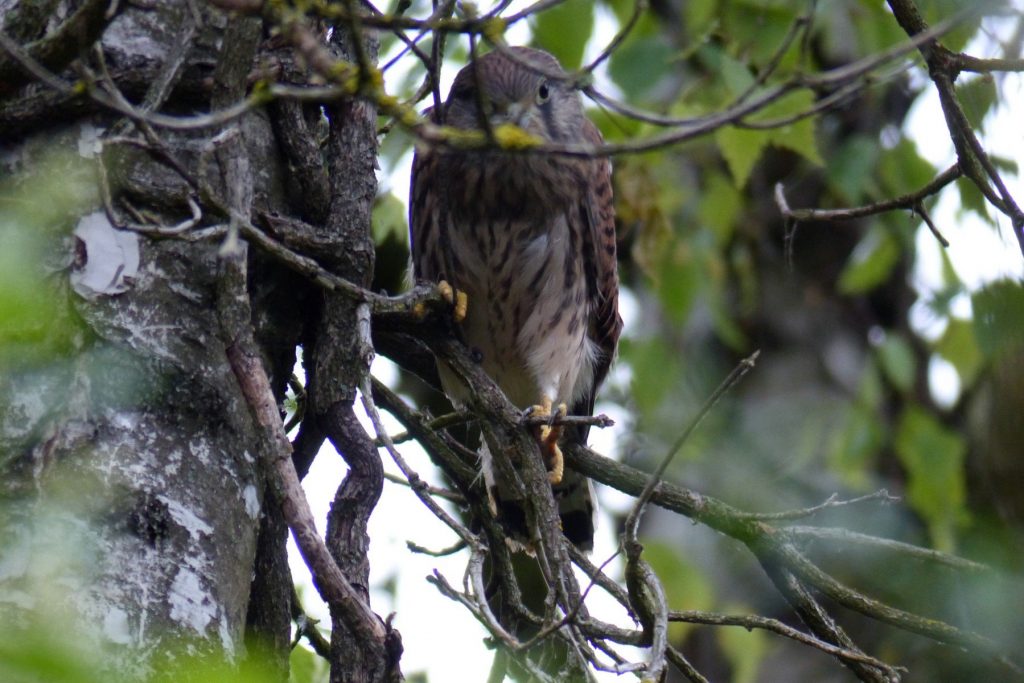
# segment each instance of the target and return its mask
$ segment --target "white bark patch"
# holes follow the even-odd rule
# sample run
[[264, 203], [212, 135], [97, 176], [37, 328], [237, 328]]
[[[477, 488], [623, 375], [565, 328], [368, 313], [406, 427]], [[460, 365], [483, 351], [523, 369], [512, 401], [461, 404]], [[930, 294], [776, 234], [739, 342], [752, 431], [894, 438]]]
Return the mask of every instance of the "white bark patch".
[[[4, 552], [0, 557], [0, 582], [3, 582], [27, 576], [30, 568], [32, 553], [31, 538], [27, 530], [16, 528], [12, 538], [6, 539], [6, 544], [4, 548]], [[6, 591], [2, 594], [6, 597]]]
[[138, 413], [134, 412], [120, 411], [108, 412], [107, 414], [112, 425], [122, 431], [133, 431], [140, 424], [140, 417]]
[[260, 504], [257, 490], [254, 485], [250, 484], [243, 489], [242, 494], [246, 512], [251, 519], [257, 519], [260, 511]]
[[197, 459], [204, 466], [209, 464], [211, 460], [209, 445], [206, 441], [195, 439], [189, 442], [189, 454]]
[[84, 298], [91, 300], [99, 296], [120, 294], [130, 289], [137, 275], [140, 260], [138, 236], [132, 232], [115, 229], [103, 212], [95, 212], [85, 216], [80, 220], [73, 233], [81, 242], [84, 252], [84, 262], [72, 271], [70, 281], [75, 291]]
[[0, 424], [6, 437], [13, 439], [20, 439], [30, 434], [36, 427], [38, 422], [46, 413], [48, 407], [45, 400], [44, 392], [38, 387], [29, 384], [24, 389], [14, 393], [10, 398], [7, 412]]
[[234, 656], [235, 648], [234, 641], [229, 631], [226, 619], [221, 619], [220, 622], [218, 631], [225, 654], [229, 661], [233, 662], [235, 658]]
[[102, 629], [106, 639], [113, 643], [125, 645], [132, 641], [127, 612], [117, 607], [112, 607], [104, 616]]
[[79, 129], [78, 150], [79, 155], [86, 159], [92, 159], [102, 152], [101, 135], [105, 129], [98, 128], [89, 123], [82, 123]]
[[165, 496], [159, 496], [158, 499], [167, 505], [168, 510], [175, 522], [187, 531], [192, 542], [198, 542], [202, 535], [209, 535], [213, 533], [213, 528], [180, 502], [171, 499]]
[[200, 576], [191, 567], [183, 566], [178, 571], [172, 583], [168, 597], [171, 619], [191, 628], [199, 634], [205, 636], [207, 628], [217, 616], [217, 609], [215, 601], [202, 587]]

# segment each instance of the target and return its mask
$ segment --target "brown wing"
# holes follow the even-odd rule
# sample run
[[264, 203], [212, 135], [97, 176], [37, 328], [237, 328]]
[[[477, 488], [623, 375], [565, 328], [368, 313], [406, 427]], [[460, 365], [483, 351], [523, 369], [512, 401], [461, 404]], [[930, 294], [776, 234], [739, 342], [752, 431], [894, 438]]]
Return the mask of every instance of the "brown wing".
[[443, 277], [443, 261], [439, 252], [439, 227], [437, 218], [438, 208], [437, 191], [434, 180], [436, 176], [436, 155], [430, 149], [416, 149], [412, 164], [409, 211], [410, 249], [414, 282], [437, 281]]
[[[589, 187], [585, 194], [580, 208], [583, 219], [583, 251], [590, 315], [587, 335], [601, 353], [595, 361], [593, 385], [589, 394], [573, 409], [576, 414], [592, 414], [596, 392], [606, 377], [615, 355], [622, 325], [618, 309], [618, 283], [614, 213], [611, 179], [611, 165], [608, 159], [593, 159], [588, 181]], [[604, 143], [601, 135], [591, 122], [587, 120], [584, 130], [586, 141], [596, 145]], [[581, 442], [585, 443], [588, 430], [581, 431]]]
[[[447, 244], [443, 226], [445, 222], [439, 170], [439, 154], [427, 146], [418, 147], [415, 151], [411, 171], [409, 206], [410, 249], [414, 282], [436, 282], [446, 278], [448, 258], [446, 254]], [[434, 107], [424, 110], [424, 116], [433, 120]]]

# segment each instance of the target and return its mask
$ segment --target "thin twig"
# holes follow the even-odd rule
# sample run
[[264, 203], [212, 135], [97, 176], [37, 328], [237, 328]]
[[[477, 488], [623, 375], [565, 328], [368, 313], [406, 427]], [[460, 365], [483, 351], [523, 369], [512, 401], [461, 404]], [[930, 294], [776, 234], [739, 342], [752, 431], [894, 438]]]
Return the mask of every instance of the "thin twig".
[[292, 644], [293, 650], [301, 637], [305, 637], [314, 651], [324, 659], [330, 661], [330, 644], [316, 626], [319, 620], [309, 617], [304, 611], [297, 591], [293, 583], [291, 602], [291, 613], [292, 619], [296, 625], [296, 632]]
[[890, 504], [900, 502], [901, 498], [891, 495], [885, 488], [872, 493], [846, 500], [839, 499], [837, 494], [833, 493], [823, 502], [817, 505], [805, 508], [771, 513], [742, 512], [740, 516], [747, 519], [765, 521], [779, 521], [800, 519], [812, 516], [824, 510], [873, 501], [878, 501], [884, 504]]
[[[471, 423], [477, 418], [471, 414], [463, 411], [455, 411], [432, 419], [424, 423], [424, 426], [430, 430], [437, 431], [445, 430], [450, 427]], [[416, 438], [410, 432], [404, 431], [391, 436], [392, 443], [397, 445]], [[383, 447], [383, 440], [379, 438], [374, 440], [377, 447]]]
[[[415, 494], [431, 513], [455, 532], [462, 541], [476, 548], [482, 545], [478, 538], [460, 522], [455, 519], [434, 500], [431, 489], [407, 463], [398, 451], [383, 425], [373, 397], [372, 378], [367, 372], [361, 381], [360, 392], [363, 406], [370, 419], [378, 438], [382, 440], [385, 448], [406, 479]], [[368, 323], [364, 334], [371, 349], [373, 344], [368, 340], [369, 331]]]
[[[446, 489], [425, 484], [421, 479], [417, 485], [425, 492], [431, 496], [442, 498], [458, 504], [465, 503], [465, 498], [457, 492]], [[384, 472], [385, 479], [394, 483], [414, 489], [414, 484], [402, 476], [388, 472]]]
[[451, 546], [438, 550], [432, 550], [411, 541], [406, 542], [407, 548], [413, 553], [426, 555], [434, 557], [444, 557], [453, 555], [469, 547], [464, 541], [460, 540]]
[[563, 416], [556, 414], [549, 417], [525, 415], [522, 420], [522, 424], [528, 426], [546, 426], [562, 425], [591, 426], [601, 428], [607, 428], [615, 425], [614, 420], [604, 414], [600, 414], [591, 416], [579, 415], [567, 415]]
[[804, 539], [815, 539], [861, 545], [889, 551], [915, 559], [974, 574], [992, 574], [995, 570], [991, 567], [968, 559], [890, 539], [882, 538], [839, 528], [804, 526], [789, 526], [778, 530], [780, 535], [791, 540]]
[[[748, 630], [757, 629], [766, 630], [813, 647], [841, 659], [858, 662], [885, 669], [888, 665], [884, 662], [861, 652], [837, 646], [807, 634], [776, 619], [755, 615], [731, 615], [695, 610], [686, 611], [673, 611], [669, 613], [669, 621], [718, 626], [739, 626]], [[892, 667], [900, 671], [907, 671], [902, 667]]]
[[638, 497], [625, 523], [626, 533], [636, 538], [639, 521], [643, 514], [644, 509], [661, 480], [672, 459], [719, 400], [754, 367], [760, 352], [756, 351], [737, 365], [709, 397], [668, 451], [657, 468], [651, 474], [645, 487]]

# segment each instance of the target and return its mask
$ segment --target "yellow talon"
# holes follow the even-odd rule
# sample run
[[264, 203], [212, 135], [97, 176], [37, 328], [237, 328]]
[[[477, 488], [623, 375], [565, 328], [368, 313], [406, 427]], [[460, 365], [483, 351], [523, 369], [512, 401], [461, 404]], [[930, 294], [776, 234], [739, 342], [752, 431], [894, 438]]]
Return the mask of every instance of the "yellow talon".
[[412, 311], [414, 316], [419, 320], [421, 320], [426, 317], [427, 312], [427, 308], [425, 304], [421, 302], [417, 302], [419, 303], [414, 304]]
[[553, 486], [559, 484], [562, 480], [564, 472], [564, 462], [562, 453], [557, 444], [551, 444], [551, 458], [550, 456], [551, 468], [548, 473], [549, 481]]
[[533, 405], [529, 410], [529, 415], [536, 417], [550, 417], [552, 413], [553, 400], [547, 396], [543, 396], [540, 404]]
[[455, 295], [455, 302], [453, 318], [456, 323], [460, 323], [466, 318], [468, 309], [468, 296], [466, 292], [460, 290], [456, 290]]
[[[564, 472], [564, 462], [563, 455], [557, 443], [561, 437], [563, 429], [562, 425], [541, 425], [538, 431], [538, 439], [548, 472], [550, 484], [556, 485], [561, 482]], [[549, 417], [552, 415], [553, 400], [544, 395], [541, 404], [533, 406], [531, 411], [534, 416]], [[555, 409], [555, 414], [559, 417], [565, 417], [568, 412], [567, 404], [561, 403]]]
[[455, 289], [446, 280], [441, 280], [437, 286], [442, 297], [450, 304], [454, 306], [453, 318], [456, 323], [460, 323], [466, 318], [468, 306], [468, 295], [463, 291]]

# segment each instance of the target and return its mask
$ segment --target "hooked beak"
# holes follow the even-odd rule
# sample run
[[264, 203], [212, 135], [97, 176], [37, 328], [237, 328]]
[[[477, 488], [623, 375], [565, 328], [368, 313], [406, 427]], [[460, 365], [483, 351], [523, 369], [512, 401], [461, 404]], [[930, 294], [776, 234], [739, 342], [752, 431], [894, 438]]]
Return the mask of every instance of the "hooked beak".
[[525, 129], [531, 118], [532, 118], [531, 103], [527, 102], [513, 102], [506, 105], [496, 105], [494, 111], [489, 118], [492, 125], [497, 126], [502, 124], [509, 123]]

